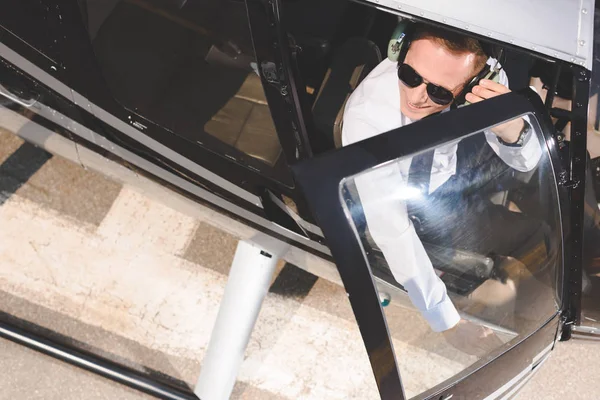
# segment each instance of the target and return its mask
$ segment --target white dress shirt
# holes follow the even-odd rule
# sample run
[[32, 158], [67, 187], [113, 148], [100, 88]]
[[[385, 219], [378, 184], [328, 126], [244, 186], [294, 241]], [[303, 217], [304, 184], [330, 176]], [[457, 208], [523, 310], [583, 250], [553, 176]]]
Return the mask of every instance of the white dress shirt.
[[[407, 214], [405, 198], [413, 192], [406, 185], [412, 157], [408, 157], [358, 176], [355, 180], [370, 234], [384, 255], [394, 277], [407, 291], [412, 302], [420, 311], [435, 332], [439, 332], [453, 327], [461, 318], [448, 295], [445, 285], [437, 275]], [[366, 77], [351, 95], [345, 108], [342, 132], [342, 145], [348, 145], [403, 126], [413, 122], [400, 112], [400, 91], [398, 86], [397, 63], [385, 59]], [[527, 135], [521, 147], [505, 146], [499, 142], [497, 136], [490, 131], [485, 131], [486, 140], [499, 157], [512, 168], [524, 172], [532, 170], [540, 160], [542, 152], [536, 134]], [[458, 141], [435, 148], [430, 180], [429, 193], [433, 192], [456, 173]], [[508, 80], [505, 73], [500, 71], [500, 82], [508, 87]]]

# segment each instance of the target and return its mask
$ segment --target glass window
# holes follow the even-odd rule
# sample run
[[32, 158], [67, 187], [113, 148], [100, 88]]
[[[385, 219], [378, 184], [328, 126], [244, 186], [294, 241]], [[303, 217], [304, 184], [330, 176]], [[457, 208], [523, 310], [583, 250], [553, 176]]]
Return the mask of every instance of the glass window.
[[95, 54], [106, 82], [113, 96], [126, 108], [192, 141], [212, 148], [221, 146], [231, 155], [231, 148], [271, 166], [276, 164], [281, 154], [281, 148], [257, 71], [244, 2], [229, 0], [196, 0], [180, 1], [134, 0], [110, 1], [88, 0], [81, 2]]
[[[508, 122], [529, 127], [521, 147], [501, 146], [492, 130], [487, 130], [415, 155], [397, 159], [343, 180], [340, 184], [340, 201], [361, 245], [372, 273], [384, 281], [378, 288], [406, 394], [412, 398], [437, 386], [503, 347], [512, 345], [539, 327], [557, 312], [557, 275], [562, 253], [557, 194], [552, 167], [535, 118], [528, 115]], [[402, 301], [404, 291], [408, 292], [409, 301]], [[491, 128], [496, 132], [506, 125]]]
[[300, 97], [311, 107], [311, 129], [308, 134], [312, 149], [315, 154], [326, 152], [341, 146], [341, 131], [345, 103], [358, 84], [380, 63], [385, 56], [390, 38], [398, 22], [396, 15], [377, 9], [371, 4], [364, 4], [347, 0], [304, 0], [302, 1], [283, 1], [280, 12], [282, 24], [287, 33], [301, 50], [297, 54], [294, 60], [306, 92]]

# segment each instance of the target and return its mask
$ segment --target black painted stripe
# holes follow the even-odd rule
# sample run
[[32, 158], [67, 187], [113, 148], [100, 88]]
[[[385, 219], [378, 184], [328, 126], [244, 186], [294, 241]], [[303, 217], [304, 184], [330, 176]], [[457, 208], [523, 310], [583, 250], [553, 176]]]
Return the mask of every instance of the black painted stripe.
[[309, 293], [318, 279], [318, 277], [290, 263], [286, 263], [271, 286], [269, 292], [302, 301]]
[[52, 156], [51, 154], [42, 149], [25, 141], [21, 146], [8, 157], [0, 166], [0, 205], [2, 205], [42, 167]]

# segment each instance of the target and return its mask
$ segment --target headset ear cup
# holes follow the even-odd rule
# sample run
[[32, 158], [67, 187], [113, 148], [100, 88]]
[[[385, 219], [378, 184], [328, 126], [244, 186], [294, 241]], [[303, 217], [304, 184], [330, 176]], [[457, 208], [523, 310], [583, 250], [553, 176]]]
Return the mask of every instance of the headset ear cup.
[[412, 23], [407, 20], [401, 20], [397, 25], [389, 41], [388, 46], [387, 56], [389, 60], [394, 62], [403, 61], [405, 55], [410, 41], [408, 38], [409, 33], [411, 29], [410, 28]]

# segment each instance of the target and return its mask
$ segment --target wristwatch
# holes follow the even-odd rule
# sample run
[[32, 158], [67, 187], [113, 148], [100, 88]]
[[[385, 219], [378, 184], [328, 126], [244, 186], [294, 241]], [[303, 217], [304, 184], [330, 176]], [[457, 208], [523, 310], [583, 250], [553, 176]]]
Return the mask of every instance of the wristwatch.
[[519, 136], [516, 142], [512, 143], [505, 142], [503, 139], [498, 136], [497, 137], [499, 142], [504, 145], [510, 147], [522, 147], [526, 137], [531, 131], [531, 125], [524, 118], [523, 120], [523, 126], [519, 134]]

